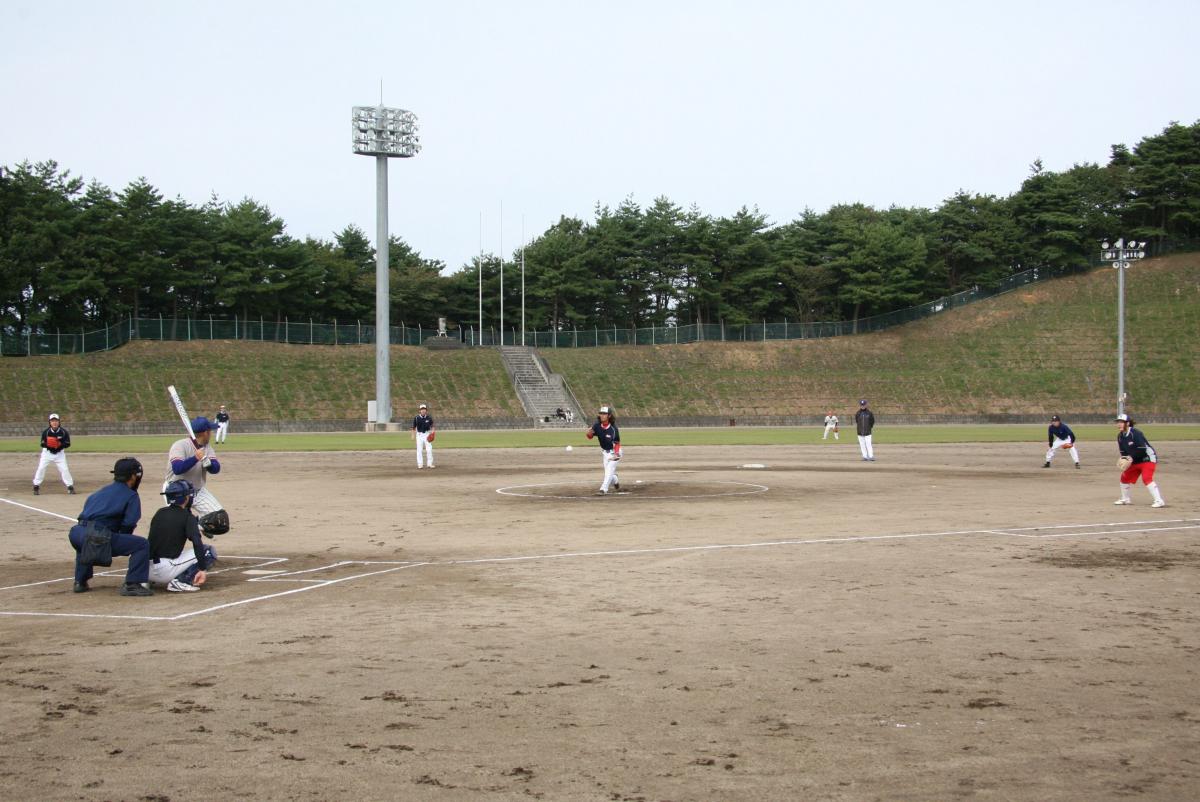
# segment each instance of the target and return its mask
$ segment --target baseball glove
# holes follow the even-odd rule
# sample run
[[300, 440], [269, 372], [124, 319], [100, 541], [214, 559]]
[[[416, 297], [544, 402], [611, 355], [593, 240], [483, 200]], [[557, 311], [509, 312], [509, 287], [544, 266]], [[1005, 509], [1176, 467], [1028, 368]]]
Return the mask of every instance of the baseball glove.
[[56, 449], [60, 447], [60, 441], [58, 437], [54, 436], [47, 436], [46, 441], [46, 447], [52, 449]]
[[428, 434], [427, 438], [428, 442], [433, 442], [435, 439], [435, 431], [431, 430]]
[[1132, 458], [1127, 456], [1121, 456], [1118, 461], [1118, 468], [1122, 473], [1129, 468], [1132, 464]]
[[1074, 447], [1074, 443], [1073, 443], [1067, 442], [1069, 443], [1065, 443], [1060, 447], [1064, 450], [1068, 450]]

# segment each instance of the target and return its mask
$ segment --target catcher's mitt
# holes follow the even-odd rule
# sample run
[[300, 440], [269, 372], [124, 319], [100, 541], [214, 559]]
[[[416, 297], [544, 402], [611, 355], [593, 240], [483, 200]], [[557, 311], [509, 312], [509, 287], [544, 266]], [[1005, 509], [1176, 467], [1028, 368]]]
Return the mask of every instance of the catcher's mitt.
[[1122, 473], [1129, 468], [1132, 464], [1132, 458], [1127, 456], [1121, 456], [1118, 461], [1118, 468]]
[[435, 431], [431, 430], [428, 434], [427, 438], [428, 442], [433, 442], [435, 439]]

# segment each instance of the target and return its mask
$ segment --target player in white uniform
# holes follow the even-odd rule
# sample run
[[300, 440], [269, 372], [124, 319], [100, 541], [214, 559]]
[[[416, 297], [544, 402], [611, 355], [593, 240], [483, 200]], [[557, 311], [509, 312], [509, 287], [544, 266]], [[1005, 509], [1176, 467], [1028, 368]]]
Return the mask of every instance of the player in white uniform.
[[216, 427], [208, 418], [201, 416], [191, 420], [191, 426], [196, 439], [184, 438], [175, 442], [170, 448], [167, 472], [162, 490], [165, 493], [170, 482], [180, 479], [187, 480], [196, 489], [192, 508], [197, 516], [204, 534], [211, 536], [228, 533], [230, 527], [228, 514], [206, 486], [206, 476], [220, 473], [221, 465], [208, 441]]
[[39, 462], [33, 478], [33, 494], [38, 495], [48, 466], [53, 463], [57, 469], [69, 494], [75, 494], [73, 479], [67, 463], [65, 450], [71, 446], [69, 431], [60, 426], [60, 419], [58, 413], [51, 413], [48, 417], [48, 426], [42, 433], [40, 442], [41, 448]]
[[417, 469], [422, 469], [427, 460], [429, 469], [435, 468], [432, 443], [434, 439], [434, 425], [432, 417], [428, 413], [428, 407], [423, 402], [419, 407], [418, 415], [413, 418], [412, 429], [412, 437], [416, 444], [417, 454]]
[[824, 423], [824, 430], [822, 440], [826, 440], [832, 430], [835, 440], [839, 440], [839, 420], [832, 410], [825, 416]]

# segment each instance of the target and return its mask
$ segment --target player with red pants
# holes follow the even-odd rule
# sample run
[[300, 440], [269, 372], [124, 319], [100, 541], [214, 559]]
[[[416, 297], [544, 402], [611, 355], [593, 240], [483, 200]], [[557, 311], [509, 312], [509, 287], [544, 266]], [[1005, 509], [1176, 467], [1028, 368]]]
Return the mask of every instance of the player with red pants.
[[1123, 467], [1120, 479], [1121, 498], [1114, 502], [1117, 505], [1128, 505], [1132, 503], [1130, 496], [1131, 488], [1140, 477], [1153, 499], [1152, 507], [1159, 508], [1167, 506], [1154, 478], [1157, 461], [1157, 454], [1142, 432], [1135, 428], [1135, 422], [1126, 414], [1120, 414], [1115, 420], [1118, 427], [1117, 441], [1121, 456], [1120, 462]]
[[610, 488], [615, 491], [621, 489], [617, 472], [617, 464], [621, 457], [621, 448], [619, 431], [610, 407], [600, 406], [596, 422], [584, 433], [589, 440], [597, 438], [602, 451], [602, 459], [604, 475], [599, 491], [600, 494], [608, 494]]

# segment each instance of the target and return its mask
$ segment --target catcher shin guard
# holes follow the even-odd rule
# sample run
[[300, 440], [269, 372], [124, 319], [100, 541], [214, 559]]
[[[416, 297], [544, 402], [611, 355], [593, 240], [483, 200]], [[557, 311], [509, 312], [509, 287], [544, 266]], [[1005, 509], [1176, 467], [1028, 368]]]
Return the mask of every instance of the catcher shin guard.
[[228, 532], [230, 527], [229, 517], [226, 511], [222, 509], [202, 516], [199, 520], [200, 526], [203, 532], [207, 535], [212, 536], [224, 534]]

